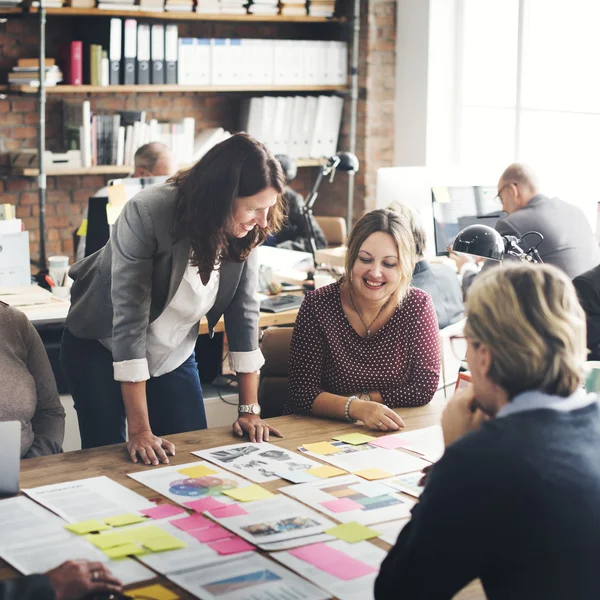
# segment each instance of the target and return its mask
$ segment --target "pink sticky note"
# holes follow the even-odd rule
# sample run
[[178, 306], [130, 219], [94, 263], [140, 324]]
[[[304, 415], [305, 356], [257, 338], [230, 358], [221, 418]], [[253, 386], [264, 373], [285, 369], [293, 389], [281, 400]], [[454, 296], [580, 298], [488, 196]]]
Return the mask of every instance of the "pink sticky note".
[[226, 506], [222, 508], [210, 509], [208, 512], [216, 518], [223, 518], [237, 516], [245, 515], [249, 514], [243, 507], [237, 504], [226, 505]]
[[221, 555], [227, 555], [240, 553], [254, 550], [254, 546], [239, 537], [232, 537], [208, 544], [211, 548]]
[[210, 542], [223, 539], [231, 536], [230, 532], [224, 528], [218, 525], [211, 525], [213, 526], [200, 530], [188, 531], [189, 534], [196, 539], [201, 542]]
[[294, 549], [289, 551], [290, 554], [344, 581], [352, 580], [377, 571], [378, 569], [354, 558], [329, 546], [325, 543], [320, 543]]
[[173, 505], [165, 504], [156, 507], [139, 511], [142, 514], [153, 519], [160, 519], [169, 517], [183, 513], [185, 513], [185, 510], [179, 507]]
[[321, 502], [321, 505], [327, 509], [333, 512], [343, 512], [355, 510], [360, 510], [365, 509], [363, 505], [349, 498], [340, 498], [342, 499], [330, 500], [332, 501]]
[[368, 443], [372, 445], [387, 449], [394, 449], [402, 447], [405, 448], [410, 448], [411, 444], [407, 442], [396, 436], [390, 435], [381, 437]]
[[205, 528], [214, 525], [214, 523], [205, 517], [200, 515], [195, 514], [188, 517], [177, 519], [171, 520], [170, 523], [174, 526], [181, 530], [186, 531], [190, 531]]
[[208, 498], [204, 498], [184, 503], [184, 505], [198, 512], [202, 512], [207, 511], [214, 508], [222, 508], [226, 506], [226, 504], [218, 501], [211, 497], [206, 497]]

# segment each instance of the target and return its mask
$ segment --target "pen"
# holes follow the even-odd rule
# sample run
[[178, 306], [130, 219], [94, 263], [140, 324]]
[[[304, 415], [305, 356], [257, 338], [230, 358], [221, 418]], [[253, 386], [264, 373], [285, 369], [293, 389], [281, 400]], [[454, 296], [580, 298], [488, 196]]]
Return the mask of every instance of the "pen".
[[51, 277], [49, 275], [45, 275], [44, 279], [45, 279], [46, 282], [51, 288], [55, 286], [55, 284]]

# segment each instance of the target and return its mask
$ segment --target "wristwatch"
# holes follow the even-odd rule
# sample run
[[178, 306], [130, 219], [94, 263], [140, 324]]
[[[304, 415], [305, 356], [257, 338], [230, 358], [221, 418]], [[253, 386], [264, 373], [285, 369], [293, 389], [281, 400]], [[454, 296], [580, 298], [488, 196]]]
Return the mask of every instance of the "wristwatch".
[[238, 406], [238, 415], [242, 414], [246, 414], [261, 415], [261, 406], [257, 403], [254, 403], [246, 405], [242, 404]]

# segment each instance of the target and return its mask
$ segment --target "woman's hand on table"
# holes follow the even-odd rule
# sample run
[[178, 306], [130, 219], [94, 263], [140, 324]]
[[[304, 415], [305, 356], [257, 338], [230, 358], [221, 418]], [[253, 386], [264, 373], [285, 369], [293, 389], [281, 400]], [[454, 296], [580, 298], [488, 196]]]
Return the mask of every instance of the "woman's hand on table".
[[381, 431], [397, 431], [405, 426], [403, 420], [391, 409], [385, 405], [378, 402], [355, 400], [350, 404], [349, 415], [352, 419], [361, 421], [370, 429]]
[[268, 424], [257, 415], [251, 414], [240, 414], [232, 427], [234, 434], [241, 437], [247, 432], [251, 442], [269, 441], [269, 435], [272, 434], [282, 438], [284, 436], [275, 428]]
[[145, 465], [158, 465], [159, 463], [169, 464], [168, 455], [175, 456], [175, 445], [167, 440], [154, 435], [149, 429], [144, 431], [133, 433], [129, 432], [129, 439], [127, 443], [127, 450], [133, 462], [137, 463], [140, 458]]

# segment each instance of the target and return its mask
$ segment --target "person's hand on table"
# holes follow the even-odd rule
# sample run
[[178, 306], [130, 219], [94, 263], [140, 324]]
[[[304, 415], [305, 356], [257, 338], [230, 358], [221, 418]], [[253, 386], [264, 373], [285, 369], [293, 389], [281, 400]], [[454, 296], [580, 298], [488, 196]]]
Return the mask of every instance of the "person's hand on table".
[[257, 415], [251, 414], [240, 414], [232, 427], [234, 434], [241, 437], [247, 432], [251, 442], [269, 441], [269, 435], [272, 434], [282, 438], [283, 436], [277, 429], [268, 424]]
[[159, 463], [169, 464], [168, 454], [175, 456], [175, 445], [167, 440], [154, 435], [149, 429], [144, 431], [133, 433], [129, 432], [129, 439], [127, 443], [127, 450], [134, 464], [138, 462], [138, 456], [145, 465], [158, 465]]
[[404, 427], [405, 425], [402, 419], [391, 409], [382, 403], [370, 401], [354, 400], [351, 404], [349, 410], [349, 416], [353, 419], [361, 421], [370, 429], [382, 431], [395, 431]]
[[55, 592], [57, 600], [79, 600], [92, 593], [107, 592], [120, 592], [122, 588], [121, 582], [100, 562], [90, 562], [86, 560], [72, 560], [66, 562], [46, 573], [52, 587]]
[[462, 267], [467, 263], [474, 262], [474, 261], [469, 255], [461, 253], [456, 253], [452, 251], [450, 247], [447, 248], [449, 254], [449, 258], [453, 260], [456, 264], [457, 272], [460, 273]]
[[490, 418], [478, 407], [475, 397], [473, 386], [470, 383], [468, 386], [456, 391], [448, 403], [443, 413], [441, 423], [446, 447], [469, 432], [477, 430], [483, 422]]

